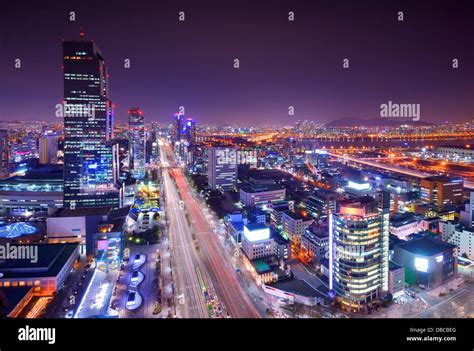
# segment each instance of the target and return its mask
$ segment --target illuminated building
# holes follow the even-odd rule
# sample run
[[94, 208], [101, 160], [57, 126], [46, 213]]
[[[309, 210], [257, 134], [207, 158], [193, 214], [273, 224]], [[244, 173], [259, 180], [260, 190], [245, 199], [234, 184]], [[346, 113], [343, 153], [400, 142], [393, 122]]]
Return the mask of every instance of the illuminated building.
[[474, 226], [474, 192], [470, 192], [470, 196], [469, 203], [465, 205], [465, 209], [464, 211], [460, 211], [460, 223], [469, 228], [473, 228]]
[[428, 177], [421, 180], [421, 198], [424, 203], [437, 205], [436, 206], [440, 209], [448, 205], [459, 204], [463, 201], [463, 178], [458, 178], [443, 176], [431, 176], [433, 177]]
[[449, 279], [457, 275], [457, 267], [456, 246], [451, 244], [437, 239], [426, 237], [412, 240], [396, 245], [394, 251], [393, 261], [405, 268], [405, 281], [409, 284], [416, 284], [422, 287], [431, 288], [435, 288], [446, 282]]
[[474, 162], [474, 149], [469, 146], [471, 145], [464, 146], [460, 146], [454, 145], [452, 146], [441, 146], [436, 148], [436, 153], [439, 158], [443, 159], [452, 160], [455, 162]]
[[324, 219], [328, 217], [329, 212], [334, 212], [336, 209], [336, 202], [339, 196], [337, 193], [329, 190], [321, 189], [317, 189], [311, 194], [305, 202], [305, 207], [308, 213], [313, 217], [317, 219]]
[[146, 159], [145, 152], [146, 147], [144, 114], [140, 108], [135, 107], [128, 111], [129, 119], [129, 169], [135, 179], [142, 179], [145, 175], [145, 163]]
[[378, 299], [382, 293], [388, 291], [389, 240], [389, 194], [382, 193], [379, 201], [369, 195], [357, 199], [340, 202], [336, 213], [330, 213], [329, 220], [329, 259], [330, 289], [334, 291], [342, 305], [358, 310]]
[[208, 182], [213, 190], [218, 189], [225, 191], [233, 189], [236, 185], [237, 177], [237, 164], [235, 155], [236, 153], [235, 148], [231, 147], [211, 147], [208, 151]]
[[242, 249], [246, 255], [249, 260], [253, 260], [262, 258], [272, 256], [274, 252], [274, 241], [270, 234], [270, 228], [264, 224], [260, 223], [256, 224], [248, 224], [244, 226], [243, 234], [242, 239]]
[[466, 256], [470, 259], [474, 259], [474, 229], [471, 227], [467, 227], [461, 224], [457, 224], [451, 221], [444, 222], [440, 222], [439, 224], [442, 240], [452, 244], [456, 246], [458, 256]]
[[313, 219], [307, 215], [306, 217], [300, 213], [296, 213], [291, 211], [285, 211], [282, 216], [282, 226], [284, 234], [288, 237], [291, 242], [296, 245], [300, 245], [301, 241], [301, 237], [302, 237], [306, 228], [313, 223]]
[[58, 140], [57, 136], [53, 135], [42, 135], [39, 139], [39, 164], [54, 164], [58, 163], [57, 153], [58, 151]]
[[271, 203], [278, 202], [285, 200], [286, 190], [283, 186], [275, 184], [270, 184], [268, 185], [264, 185], [244, 187], [240, 189], [240, 200], [244, 206], [251, 206]]
[[175, 121], [174, 122], [174, 127], [172, 131], [173, 136], [173, 140], [175, 143], [179, 143], [180, 142], [182, 138], [182, 134], [184, 119], [184, 115], [177, 113], [174, 116]]
[[110, 207], [99, 208], [65, 209], [55, 216], [47, 217], [47, 237], [49, 243], [77, 243], [81, 245], [81, 252], [90, 255], [97, 254], [97, 240], [106, 240], [110, 239], [114, 241], [121, 236], [126, 228], [130, 207], [125, 207], [112, 211]]
[[289, 204], [286, 200], [282, 202], [275, 203], [270, 207], [272, 207], [270, 217], [271, 222], [272, 226], [279, 230], [281, 230], [283, 225], [282, 218], [284, 212], [289, 210], [290, 208]]
[[172, 131], [172, 139], [174, 143], [176, 155], [178, 156], [179, 160], [184, 161], [187, 166], [192, 166], [195, 160], [196, 154], [196, 123], [194, 119], [190, 118], [185, 118], [185, 116], [177, 113], [174, 117], [175, 119], [174, 123], [174, 127]]
[[112, 141], [113, 133], [113, 107], [108, 97], [108, 80], [107, 67], [102, 53], [94, 42], [83, 40], [81, 35], [81, 41], [63, 41], [64, 109], [64, 206], [68, 208], [97, 207], [107, 206], [120, 207], [120, 189], [118, 185], [118, 146]]
[[36, 260], [26, 259], [4, 260], [0, 261], [0, 269], [3, 274], [0, 278], [0, 289], [15, 289], [19, 287], [31, 287], [35, 296], [51, 296], [56, 292], [62, 288], [63, 283], [72, 270], [75, 261], [79, 256], [78, 244], [39, 244], [37, 245], [23, 245], [26, 247], [37, 247]]
[[344, 189], [346, 194], [351, 195], [355, 197], [359, 197], [372, 194], [372, 188], [369, 182], [367, 181], [355, 181], [349, 180], [346, 187]]
[[306, 163], [313, 165], [320, 169], [328, 166], [328, 162], [329, 156], [326, 150], [315, 149], [317, 150], [306, 150], [305, 153], [305, 159]]
[[0, 180], [0, 213], [4, 214], [23, 215], [41, 214], [45, 215], [58, 209], [63, 207], [63, 172], [60, 166], [44, 166], [36, 169], [28, 171], [24, 174], [11, 177]]
[[320, 262], [327, 258], [327, 254], [329, 249], [329, 233], [327, 224], [325, 223], [317, 224], [319, 223], [314, 223], [307, 228], [301, 238], [301, 248], [310, 258]]
[[15, 143], [10, 144], [10, 160], [13, 162], [20, 162], [39, 157], [38, 156], [36, 138], [35, 133], [29, 133], [23, 137]]
[[9, 147], [8, 134], [7, 130], [1, 128], [0, 133], [0, 178], [4, 177], [8, 175], [8, 171], [9, 151]]
[[390, 234], [395, 235], [400, 239], [406, 240], [409, 235], [420, 232], [422, 230], [422, 226], [420, 224], [420, 219], [411, 213], [395, 213], [390, 218]]

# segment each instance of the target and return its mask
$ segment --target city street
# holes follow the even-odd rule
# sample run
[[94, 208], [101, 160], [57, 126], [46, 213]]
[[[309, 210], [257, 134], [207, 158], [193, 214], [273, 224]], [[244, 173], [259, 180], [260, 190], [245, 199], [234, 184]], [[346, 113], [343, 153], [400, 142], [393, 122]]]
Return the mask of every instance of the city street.
[[168, 162], [167, 157], [163, 149], [163, 145], [160, 145], [160, 152], [163, 168], [163, 182], [165, 193], [165, 198], [167, 218], [169, 222], [169, 229], [170, 247], [173, 277], [175, 284], [175, 302], [177, 305], [177, 317], [188, 318], [205, 318], [209, 317], [205, 301], [204, 294], [202, 290], [195, 270], [200, 264], [192, 240], [190, 229], [189, 229], [176, 187], [171, 180], [167, 166]]
[[216, 233], [214, 232], [216, 227], [210, 224], [204, 216], [196, 199], [191, 196], [191, 190], [182, 173], [181, 169], [173, 168], [172, 173], [180, 192], [181, 197], [189, 214], [194, 227], [196, 231], [196, 236], [202, 253], [202, 260], [208, 271], [212, 272], [216, 280], [215, 285], [216, 290], [224, 306], [228, 308], [232, 317], [241, 318], [254, 318], [261, 317], [253, 302], [241, 286], [238, 280], [237, 274], [225, 253]]

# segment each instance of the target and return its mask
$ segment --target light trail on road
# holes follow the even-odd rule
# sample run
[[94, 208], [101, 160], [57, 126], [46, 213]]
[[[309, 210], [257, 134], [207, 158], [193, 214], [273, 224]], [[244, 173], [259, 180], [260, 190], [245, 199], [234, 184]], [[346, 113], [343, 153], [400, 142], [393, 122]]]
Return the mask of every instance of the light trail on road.
[[169, 172], [174, 178], [181, 195], [181, 199], [184, 203], [196, 230], [196, 236], [198, 240], [199, 246], [202, 250], [202, 259], [204, 264], [213, 274], [216, 280], [215, 287], [220, 299], [225, 307], [229, 310], [232, 317], [239, 318], [257, 318], [261, 317], [257, 309], [246, 292], [239, 283], [237, 275], [231, 264], [226, 256], [223, 248], [217, 236], [203, 214], [196, 199], [192, 197], [190, 188], [185, 179], [181, 169], [176, 167]]
[[[170, 244], [174, 274], [177, 278], [177, 297], [183, 295], [184, 301], [182, 306], [178, 300], [178, 308], [182, 307], [183, 314], [182, 317], [189, 318], [205, 318], [209, 317], [204, 297], [194, 268], [200, 264], [191, 240], [191, 236], [184, 212], [179, 205], [180, 200], [175, 186], [172, 182], [167, 168], [163, 168], [163, 183], [165, 191], [166, 205], [170, 222], [169, 231]], [[164, 164], [167, 164], [166, 156], [161, 146], [160, 153]]]

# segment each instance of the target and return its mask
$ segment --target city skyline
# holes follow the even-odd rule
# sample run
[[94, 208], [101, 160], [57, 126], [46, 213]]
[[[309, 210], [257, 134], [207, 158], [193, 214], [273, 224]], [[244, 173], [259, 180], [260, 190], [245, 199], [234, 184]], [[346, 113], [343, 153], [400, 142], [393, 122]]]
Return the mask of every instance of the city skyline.
[[[275, 123], [286, 125], [298, 120], [313, 120], [320, 124], [346, 118], [380, 118], [380, 105], [390, 101], [421, 105], [421, 122], [470, 121], [473, 117], [473, 63], [474, 51], [468, 40], [474, 34], [474, 26], [468, 19], [474, 8], [467, 0], [451, 5], [441, 2], [397, 2], [382, 6], [369, 1], [356, 5], [342, 1], [332, 5], [322, 1], [311, 5], [298, 2], [286, 5], [262, 1], [249, 8], [246, 3], [228, 8], [209, 1], [197, 7], [185, 2], [156, 5], [145, 2], [132, 11], [122, 11], [126, 3], [91, 5], [87, 1], [77, 5], [25, 5], [9, 3], [3, 12], [11, 15], [1, 21], [1, 42], [3, 54], [0, 63], [0, 73], [10, 84], [0, 99], [0, 120], [54, 120], [54, 106], [61, 101], [61, 40], [78, 40], [80, 28], [84, 28], [86, 39], [99, 41], [107, 61], [112, 89], [109, 94], [116, 105], [116, 122], [126, 122], [129, 107], [139, 105], [147, 112], [148, 120], [167, 124], [181, 105], [185, 107], [187, 116], [192, 116], [202, 124], [227, 124], [237, 121], [242, 124], [258, 125]], [[24, 16], [25, 22], [11, 21], [18, 16]], [[398, 11], [403, 11], [404, 21], [398, 21]], [[21, 59], [21, 68], [15, 68], [16, 58]], [[343, 68], [343, 61], [349, 58], [349, 68]], [[234, 68], [234, 59], [239, 59], [240, 68]], [[458, 68], [453, 68], [452, 59], [458, 59]], [[180, 11], [184, 11], [184, 22], [179, 21]], [[130, 68], [123, 67], [126, 59], [130, 60]], [[74, 11], [75, 21], [70, 21], [70, 11]], [[294, 21], [289, 20], [289, 11], [294, 13]], [[99, 14], [104, 12], [108, 15], [99, 20]], [[437, 32], [440, 22], [444, 31]], [[42, 11], [43, 15], [37, 16], [35, 11]], [[291, 106], [295, 114], [288, 114]], [[94, 12], [86, 11], [93, 5]]]
[[[472, 7], [465, 1], [396, 1], [362, 0], [355, 5], [345, 0], [317, 0], [311, 6], [297, 0], [289, 5], [268, 0], [225, 5], [205, 0], [196, 5], [181, 0], [134, 4], [119, 0], [93, 4], [86, 0], [78, 4], [6, 4], [0, 16], [0, 49], [7, 48], [0, 61], [0, 74], [5, 73], [6, 94], [0, 94], [0, 320], [8, 320], [0, 348], [13, 341], [68, 345], [86, 331], [98, 340], [136, 342], [147, 338], [143, 323], [151, 323], [153, 343], [180, 342], [156, 327], [170, 319], [305, 319], [320, 320], [354, 346], [401, 344], [454, 346], [469, 340], [466, 324], [474, 315], [474, 126], [472, 24], [468, 20]], [[216, 343], [216, 329], [201, 330], [194, 340]], [[294, 338], [274, 331], [260, 334], [260, 340]], [[88, 327], [71, 328], [69, 319], [88, 320]], [[58, 32], [64, 33], [59, 50], [51, 43]], [[342, 328], [324, 319], [348, 320]], [[311, 327], [325, 338], [326, 330], [313, 323]], [[55, 119], [34, 117], [50, 110]], [[115, 318], [131, 324], [108, 323]]]

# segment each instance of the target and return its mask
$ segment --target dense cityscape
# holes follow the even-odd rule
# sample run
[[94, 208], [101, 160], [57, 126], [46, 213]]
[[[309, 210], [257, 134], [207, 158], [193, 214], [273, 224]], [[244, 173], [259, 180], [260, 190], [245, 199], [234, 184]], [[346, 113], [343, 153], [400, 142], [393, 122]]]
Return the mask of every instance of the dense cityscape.
[[[178, 111], [164, 124], [148, 120], [142, 108], [130, 106], [127, 123], [112, 128], [112, 103], [108, 100], [105, 62], [96, 44], [83, 38], [64, 42], [64, 123], [30, 122], [2, 122], [0, 199], [2, 254], [6, 258], [21, 254], [20, 246], [37, 246], [39, 259], [4, 260], [1, 266], [2, 298], [9, 302], [3, 308], [4, 316], [24, 318], [87, 318], [100, 316], [114, 318], [199, 318], [470, 317], [474, 314], [473, 250], [474, 234], [473, 123], [454, 124], [370, 126], [319, 125], [311, 121], [298, 121], [286, 127], [251, 127], [204, 125]], [[76, 108], [86, 99], [93, 105], [94, 115], [66, 115]]]
[[[227, 111], [205, 114], [202, 105], [184, 102], [162, 112], [146, 96], [149, 86], [138, 87], [127, 71], [138, 59], [124, 58], [125, 81], [144, 98], [118, 90], [109, 74], [112, 60], [122, 60], [114, 49], [90, 38], [86, 27], [77, 24], [74, 10], [66, 13], [76, 33], [62, 39], [54, 55], [61, 59], [60, 74], [43, 85], [59, 96], [44, 103], [52, 108], [45, 114], [42, 103], [32, 101], [31, 112], [24, 106], [13, 112], [5, 106], [16, 105], [10, 91], [0, 101], [0, 319], [14, 320], [155, 319], [353, 319], [474, 319], [474, 118], [471, 95], [460, 93], [451, 107], [454, 115], [433, 113], [436, 108], [424, 103], [400, 102], [397, 93], [377, 105], [376, 114], [356, 113], [351, 116], [335, 109], [324, 118], [291, 101], [279, 112], [247, 114], [255, 102], [232, 104], [216, 95], [216, 104], [227, 104], [233, 116], [243, 114], [244, 118], [225, 117]], [[229, 58], [230, 75], [250, 61], [242, 54], [243, 59]], [[19, 330], [18, 340], [43, 340], [27, 327]], [[11, 77], [28, 64], [26, 60], [13, 57]], [[199, 12], [175, 11], [178, 23]], [[458, 59], [448, 59], [449, 70], [458, 70]], [[394, 11], [394, 21], [404, 22], [404, 12]], [[456, 341], [445, 326], [443, 341]], [[337, 58], [343, 70], [349, 68], [349, 59]], [[26, 77], [19, 72], [11, 91]], [[294, 21], [295, 12], [284, 10], [289, 22]], [[41, 91], [42, 82], [28, 81]], [[405, 334], [422, 333], [416, 327]], [[441, 70], [448, 81], [451, 73]], [[233, 90], [223, 85], [218, 90]]]

